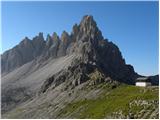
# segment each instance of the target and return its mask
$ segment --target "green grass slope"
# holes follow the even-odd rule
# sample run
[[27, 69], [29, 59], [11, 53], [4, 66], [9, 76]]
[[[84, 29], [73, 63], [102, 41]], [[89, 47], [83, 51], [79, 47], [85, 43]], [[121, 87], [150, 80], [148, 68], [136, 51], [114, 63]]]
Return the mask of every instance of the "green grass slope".
[[109, 89], [106, 87], [102, 88], [105, 90], [103, 92], [97, 99], [93, 100], [87, 99], [68, 104], [59, 114], [59, 118], [158, 118], [159, 114], [158, 109], [159, 100], [158, 93], [158, 87], [145, 87], [147, 88], [127, 85], [122, 85], [118, 87], [113, 89]]
[[[147, 119], [147, 118], [154, 119], [154, 118], [158, 119], [159, 115], [159, 90], [158, 86], [144, 87], [139, 87], [128, 85], [121, 84], [119, 85], [114, 83], [108, 84], [110, 83], [99, 83], [101, 84], [92, 85], [86, 84], [82, 87], [76, 90], [76, 88], [70, 90], [62, 91], [63, 95], [57, 96], [59, 101], [58, 102], [54, 104], [56, 98], [50, 99], [47, 100], [45, 96], [39, 99], [42, 99], [38, 102], [36, 99], [25, 103], [8, 112], [4, 114], [2, 114], [2, 118], [38, 118], [88, 118], [92, 119], [96, 118], [103, 119], [101, 118], [112, 119], [122, 119], [129, 118], [142, 119], [140, 118]], [[53, 96], [55, 91], [51, 91], [50, 98], [52, 94]], [[66, 99], [71, 99], [73, 100], [67, 102]], [[45, 100], [45, 102], [40, 102], [41, 100], [42, 101]], [[99, 91], [98, 93], [95, 91]], [[68, 94], [71, 93], [73, 94]]]

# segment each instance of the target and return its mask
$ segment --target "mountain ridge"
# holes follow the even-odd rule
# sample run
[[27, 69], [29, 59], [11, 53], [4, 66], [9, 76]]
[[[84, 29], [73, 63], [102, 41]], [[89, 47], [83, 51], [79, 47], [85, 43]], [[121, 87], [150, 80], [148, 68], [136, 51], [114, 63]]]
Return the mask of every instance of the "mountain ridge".
[[[72, 49], [76, 48], [71, 45], [76, 46], [75, 43], [82, 40], [84, 43], [86, 38], [86, 40], [88, 39], [87, 36], [90, 36], [91, 44], [95, 46], [93, 47], [96, 48], [97, 46], [97, 44], [101, 44], [102, 45], [106, 44], [105, 41], [101, 41], [104, 39], [101, 32], [97, 26], [96, 22], [94, 21], [93, 16], [91, 16], [87, 15], [83, 17], [79, 25], [75, 24], [73, 27], [73, 29], [70, 35], [66, 32], [64, 30], [60, 38], [56, 33], [53, 33], [52, 38], [51, 36], [47, 36], [47, 40], [44, 40], [43, 35], [43, 33], [38, 33], [40, 34], [32, 39], [34, 40], [30, 40], [26, 36], [24, 40], [20, 42], [20, 44], [10, 50], [6, 52], [2, 55], [2, 75], [5, 71], [7, 73], [24, 64], [31, 61], [37, 57], [42, 56], [47, 58], [51, 57], [50, 56], [54, 58], [64, 56], [67, 54], [73, 54], [71, 53], [75, 50]], [[116, 48], [119, 52], [119, 48], [116, 45], [111, 42], [112, 43], [107, 42], [110, 44], [114, 44], [111, 46], [115, 46], [115, 50]], [[30, 55], [26, 57], [25, 56], [25, 55]], [[79, 39], [79, 40], [76, 41], [76, 39]], [[106, 41], [108, 41], [107, 38]], [[99, 42], [100, 42], [102, 43], [98, 43]], [[15, 64], [14, 62], [15, 59]], [[82, 39], [81, 37], [82, 35]], [[26, 46], [26, 50], [25, 48]]]

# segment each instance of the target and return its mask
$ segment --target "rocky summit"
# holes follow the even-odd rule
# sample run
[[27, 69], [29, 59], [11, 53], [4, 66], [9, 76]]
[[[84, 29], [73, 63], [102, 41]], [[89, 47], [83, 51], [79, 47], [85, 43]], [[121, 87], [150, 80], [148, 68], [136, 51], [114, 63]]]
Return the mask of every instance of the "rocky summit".
[[[146, 118], [143, 114], [139, 117], [131, 108], [131, 112], [126, 112], [128, 106], [122, 110], [117, 103], [117, 109], [113, 107], [113, 111], [106, 112], [102, 111], [97, 115], [97, 111], [89, 112], [90, 107], [99, 107], [90, 105], [96, 103], [100, 105], [103, 103], [111, 101], [114, 103], [111, 99], [114, 93], [119, 90], [123, 93], [117, 93], [121, 98], [116, 97], [116, 99], [124, 99], [123, 102], [130, 106], [137, 104], [137, 100], [143, 107], [143, 101], [147, 102], [148, 106], [152, 103], [153, 105], [150, 113], [149, 118], [156, 118], [158, 115], [156, 107], [158, 104], [156, 96], [157, 92], [156, 88], [152, 91], [151, 88], [137, 88], [134, 86], [136, 78], [142, 76], [135, 72], [133, 66], [126, 64], [126, 63], [118, 47], [112, 42], [104, 38], [95, 21], [92, 16], [87, 15], [82, 18], [80, 24], [74, 24], [71, 34], [69, 34], [65, 31], [63, 31], [62, 35], [58, 36], [55, 32], [51, 35], [48, 34], [46, 40], [44, 38], [42, 32], [31, 40], [27, 36], [17, 45], [13, 48], [5, 52], [1, 56], [2, 78], [2, 117], [5, 118], [120, 118]], [[147, 96], [152, 96], [145, 101], [139, 93], [139, 91]], [[157, 77], [151, 76], [152, 82], [156, 85], [158, 84]], [[123, 92], [127, 92], [127, 89], [130, 95], [131, 94], [129, 98], [125, 100], [125, 96]], [[130, 99], [134, 91], [136, 92], [134, 98]], [[103, 108], [108, 109], [107, 105], [104, 104], [100, 110]], [[147, 108], [143, 109], [138, 109], [137, 111], [143, 111]], [[151, 114], [154, 110], [157, 114]], [[104, 99], [108, 96], [112, 96], [110, 98]], [[134, 104], [126, 103], [130, 101]], [[88, 113], [84, 114], [87, 109]], [[123, 103], [119, 105], [123, 107]], [[147, 95], [147, 90], [150, 94]], [[150, 93], [150, 92], [154, 92], [154, 94]], [[141, 105], [138, 106], [142, 108]]]

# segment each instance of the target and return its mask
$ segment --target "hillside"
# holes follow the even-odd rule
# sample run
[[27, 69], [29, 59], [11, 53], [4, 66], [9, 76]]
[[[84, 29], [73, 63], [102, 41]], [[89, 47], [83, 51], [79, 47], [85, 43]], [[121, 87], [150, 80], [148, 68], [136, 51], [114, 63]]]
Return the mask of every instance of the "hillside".
[[[38, 105], [34, 106], [32, 101], [27, 103], [27, 102], [23, 105], [17, 108], [2, 116], [4, 118], [81, 118], [85, 119], [86, 118], [102, 118], [100, 119], [105, 118], [110, 119], [108, 118], [121, 119], [132, 118], [139, 119], [137, 118], [150, 119], [158, 119], [159, 114], [158, 109], [158, 104], [159, 100], [158, 95], [158, 87], [150, 87], [144, 88], [127, 85], [123, 85], [117, 86], [114, 84], [101, 84], [93, 86], [89, 86], [86, 84], [76, 90], [75, 89], [71, 90], [63, 91], [65, 92], [62, 94], [66, 94], [65, 100], [64, 102], [60, 100], [56, 103], [52, 102], [52, 99], [55, 101], [54, 97], [50, 100], [37, 103]], [[67, 102], [68, 99], [71, 102]], [[81, 94], [85, 94], [85, 96], [83, 95]]]
[[158, 108], [158, 100], [159, 102], [158, 95], [158, 87], [146, 88], [140, 88], [132, 86], [119, 86], [119, 87], [109, 92], [105, 89], [103, 94], [102, 94], [97, 98], [93, 100], [87, 100], [87, 99], [79, 101], [69, 104], [64, 108], [60, 114], [59, 118], [83, 118], [83, 119], [87, 118], [94, 119], [92, 118], [100, 119], [98, 118], [115, 119], [127, 119], [125, 118], [134, 119], [154, 119], [159, 117]]

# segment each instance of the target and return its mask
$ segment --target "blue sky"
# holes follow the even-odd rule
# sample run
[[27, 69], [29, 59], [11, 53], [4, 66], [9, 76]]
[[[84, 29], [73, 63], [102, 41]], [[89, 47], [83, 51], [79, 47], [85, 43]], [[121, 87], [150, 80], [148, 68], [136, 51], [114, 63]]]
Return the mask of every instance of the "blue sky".
[[120, 49], [124, 58], [125, 58], [127, 64], [132, 64], [137, 72], [144, 75], [152, 75], [158, 73], [158, 12], [158, 2], [153, 2], [148, 2], [2, 2], [2, 52], [6, 51], [16, 45], [26, 36], [32, 39], [36, 35], [40, 32], [43, 32], [45, 37], [48, 33], [51, 34], [56, 31], [60, 36], [63, 30], [65, 30], [70, 33], [74, 24], [79, 23], [83, 16], [87, 14], [92, 15], [96, 21], [105, 38], [107, 38], [115, 43]]

